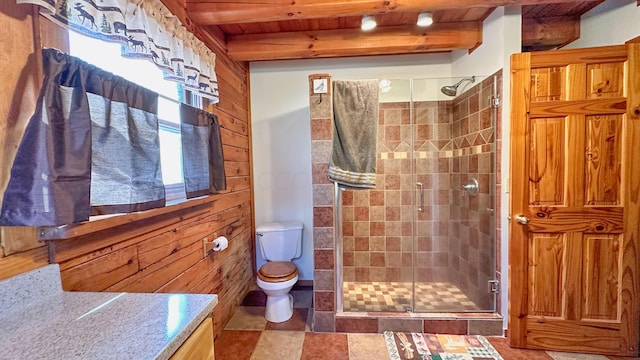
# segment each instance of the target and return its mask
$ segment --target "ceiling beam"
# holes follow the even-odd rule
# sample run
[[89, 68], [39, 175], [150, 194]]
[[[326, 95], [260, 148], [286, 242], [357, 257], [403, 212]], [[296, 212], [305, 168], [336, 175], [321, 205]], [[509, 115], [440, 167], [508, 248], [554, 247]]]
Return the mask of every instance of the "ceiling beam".
[[203, 26], [194, 22], [188, 17], [184, 2], [184, 0], [161, 0], [161, 1], [173, 15], [177, 17], [183, 26], [206, 44], [211, 50], [215, 52], [219, 50], [226, 51], [225, 36], [223, 32], [217, 27], [210, 26], [205, 30]]
[[528, 5], [566, 3], [582, 1], [601, 1], [599, 0], [487, 0], [483, 1], [473, 0], [334, 0], [323, 1], [317, 0], [220, 0], [184, 0], [189, 18], [196, 23], [203, 25], [218, 25], [225, 24], [281, 21], [299, 19], [324, 18], [381, 14], [399, 11], [414, 11], [452, 9], [461, 8], [484, 7], [488, 8], [511, 5]]
[[553, 16], [549, 17], [522, 18], [522, 51], [531, 51], [548, 50], [565, 45], [579, 38], [580, 36], [580, 21], [579, 17], [569, 16]]
[[451, 51], [457, 49], [471, 49], [482, 43], [482, 24], [478, 21], [467, 22], [435, 24], [427, 29], [418, 29], [414, 26], [404, 26], [380, 27], [370, 32], [363, 32], [359, 29], [307, 31], [278, 33], [247, 34], [230, 36], [227, 40], [227, 53], [233, 59], [239, 61], [314, 58], [373, 55]]

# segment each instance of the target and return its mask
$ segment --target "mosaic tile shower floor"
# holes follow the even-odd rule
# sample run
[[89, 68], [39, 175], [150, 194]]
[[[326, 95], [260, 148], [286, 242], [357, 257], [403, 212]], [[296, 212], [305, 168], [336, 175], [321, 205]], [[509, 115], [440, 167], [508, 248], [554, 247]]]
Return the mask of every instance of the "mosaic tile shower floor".
[[[377, 312], [381, 311], [390, 312], [403, 312], [411, 308], [413, 294], [412, 283], [404, 282], [343, 282], [343, 309], [347, 312]], [[415, 296], [416, 300], [415, 307], [415, 312], [453, 312], [476, 311], [481, 310], [458, 288], [449, 282], [433, 282], [429, 283], [416, 283]]]

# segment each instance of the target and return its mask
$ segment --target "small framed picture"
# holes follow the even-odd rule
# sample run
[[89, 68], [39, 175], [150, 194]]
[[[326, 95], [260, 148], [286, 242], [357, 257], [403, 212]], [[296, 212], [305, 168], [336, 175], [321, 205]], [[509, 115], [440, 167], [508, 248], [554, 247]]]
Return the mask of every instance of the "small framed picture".
[[321, 78], [323, 79], [313, 79], [313, 94], [324, 94], [328, 92], [328, 82], [326, 78]]

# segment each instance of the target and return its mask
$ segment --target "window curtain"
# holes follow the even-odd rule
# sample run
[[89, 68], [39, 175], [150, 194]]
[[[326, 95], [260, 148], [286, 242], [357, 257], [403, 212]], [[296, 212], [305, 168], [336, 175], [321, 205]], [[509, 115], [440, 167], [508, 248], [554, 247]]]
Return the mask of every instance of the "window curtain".
[[160, 164], [157, 110], [158, 94], [54, 49], [43, 49], [44, 79], [34, 113], [27, 126], [13, 164], [0, 215], [0, 225], [43, 226], [69, 224], [85, 221], [92, 215], [139, 211], [164, 206], [165, 200]]
[[68, 28], [86, 35], [106, 41], [122, 43], [122, 56], [145, 59], [151, 61], [165, 72], [166, 79], [183, 83], [186, 88], [202, 96], [211, 99], [212, 104], [219, 102], [217, 78], [215, 72], [215, 55], [198, 39], [184, 28], [178, 19], [158, 0], [15, 0], [19, 3], [27, 3], [40, 6], [41, 14]]
[[182, 103], [180, 108], [184, 182], [187, 199], [221, 191], [226, 189], [226, 179], [224, 165], [223, 149], [221, 139], [219, 123], [216, 115], [208, 112]]

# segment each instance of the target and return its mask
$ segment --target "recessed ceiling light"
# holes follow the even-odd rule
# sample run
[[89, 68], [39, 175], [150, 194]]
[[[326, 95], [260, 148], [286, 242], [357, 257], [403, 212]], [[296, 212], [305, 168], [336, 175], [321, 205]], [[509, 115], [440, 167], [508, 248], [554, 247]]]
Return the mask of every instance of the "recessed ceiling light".
[[433, 18], [431, 13], [429, 12], [422, 12], [418, 15], [417, 24], [417, 25], [421, 27], [425, 27], [429, 26], [433, 24]]
[[391, 91], [391, 81], [386, 79], [382, 79], [384, 80], [380, 80], [379, 85], [380, 89], [382, 93], [386, 93], [390, 91]]
[[369, 15], [364, 15], [362, 19], [361, 25], [361, 29], [364, 31], [368, 31], [374, 29], [377, 25], [376, 21], [374, 17]]

